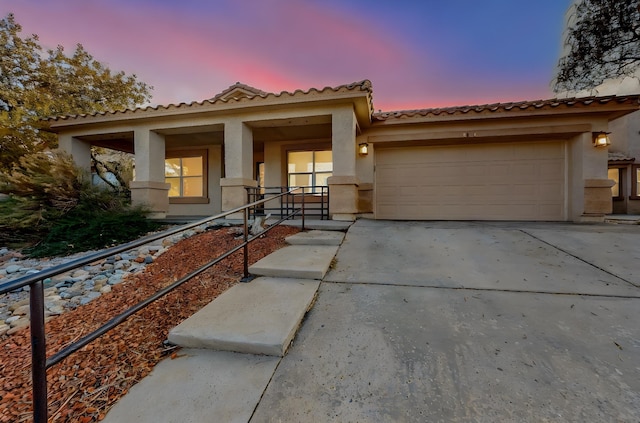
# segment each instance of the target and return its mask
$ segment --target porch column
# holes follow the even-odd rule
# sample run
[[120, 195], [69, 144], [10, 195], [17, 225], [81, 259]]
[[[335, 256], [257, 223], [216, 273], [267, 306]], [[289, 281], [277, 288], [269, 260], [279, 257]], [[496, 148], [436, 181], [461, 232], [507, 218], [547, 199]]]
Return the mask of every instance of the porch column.
[[91, 146], [89, 142], [80, 140], [70, 135], [58, 135], [58, 141], [59, 149], [71, 155], [75, 164], [80, 168], [87, 172], [90, 176], [91, 166]]
[[593, 147], [592, 132], [581, 134], [574, 139], [572, 144], [572, 165], [574, 173], [572, 179], [572, 217], [575, 222], [603, 222], [605, 214], [612, 213], [612, 205], [611, 188], [615, 182], [608, 179], [608, 147]]
[[[231, 120], [226, 122], [224, 128], [224, 151], [225, 177], [220, 180], [222, 199], [222, 210], [227, 211], [247, 204], [247, 193], [245, 186], [257, 187], [257, 183], [253, 178], [253, 136], [251, 128], [239, 119]], [[243, 215], [238, 213], [227, 216], [228, 219], [234, 219], [241, 218]]]
[[135, 168], [135, 180], [131, 181], [130, 185], [132, 204], [137, 205], [144, 205], [151, 209], [151, 218], [165, 218], [169, 208], [168, 192], [171, 184], [165, 183], [164, 169], [165, 163], [165, 137], [148, 129], [136, 129], [134, 133]]
[[330, 208], [329, 212], [333, 220], [339, 220], [354, 221], [358, 211], [358, 180], [356, 176], [356, 139], [357, 121], [352, 106], [344, 106], [332, 114], [332, 141], [333, 175], [328, 180], [330, 199]]

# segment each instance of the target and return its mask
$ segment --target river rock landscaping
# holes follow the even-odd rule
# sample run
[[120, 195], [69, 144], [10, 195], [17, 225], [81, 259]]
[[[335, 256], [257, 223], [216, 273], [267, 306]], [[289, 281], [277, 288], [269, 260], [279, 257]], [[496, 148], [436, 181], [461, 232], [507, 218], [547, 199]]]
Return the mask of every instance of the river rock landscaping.
[[[49, 422], [89, 422], [102, 420], [108, 409], [138, 381], [148, 374], [156, 363], [166, 357], [174, 358], [178, 353], [174, 347], [165, 343], [169, 330], [194, 313], [241, 279], [243, 268], [242, 252], [237, 252], [222, 262], [210, 268], [131, 317], [125, 322], [48, 370]], [[141, 247], [116, 257], [105, 259], [46, 282], [47, 352], [49, 356], [94, 330], [114, 316], [203, 265], [239, 243], [236, 228], [219, 228], [212, 230], [202, 227], [195, 230], [173, 236], [158, 243]], [[30, 353], [30, 335], [28, 329], [28, 291], [8, 293], [0, 302], [0, 321], [8, 326], [0, 336], [0, 422], [29, 422], [32, 417]], [[15, 252], [0, 248], [0, 283], [70, 260], [76, 257], [37, 260], [26, 259]], [[277, 227], [250, 245], [249, 262], [253, 263], [284, 245], [284, 238], [299, 231], [292, 227]]]
[[[167, 248], [182, 240], [205, 231], [208, 225], [204, 225], [166, 238], [153, 244], [143, 246], [122, 254], [116, 255], [76, 270], [59, 275], [44, 280], [45, 296], [45, 317], [58, 315], [86, 304], [102, 295], [111, 291], [113, 285], [117, 285], [130, 276], [142, 271], [146, 265], [150, 264], [167, 250]], [[0, 247], [0, 284], [62, 264], [81, 257], [84, 253], [42, 260], [25, 258], [21, 253]], [[0, 297], [0, 335], [11, 334], [29, 325], [29, 289], [27, 287]]]

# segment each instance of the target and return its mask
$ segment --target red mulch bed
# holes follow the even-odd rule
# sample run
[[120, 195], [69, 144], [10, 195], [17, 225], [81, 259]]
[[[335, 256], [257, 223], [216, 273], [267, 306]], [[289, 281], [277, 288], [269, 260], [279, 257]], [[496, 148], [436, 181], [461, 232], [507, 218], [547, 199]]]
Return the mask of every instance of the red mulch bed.
[[[131, 317], [124, 323], [48, 370], [48, 398], [49, 422], [90, 422], [102, 420], [110, 407], [136, 383], [147, 375], [158, 362], [168, 356], [174, 357], [176, 351], [163, 345], [169, 330], [196, 312], [238, 281], [243, 275], [242, 249]], [[48, 356], [99, 327], [113, 317], [206, 263], [240, 242], [225, 228], [197, 235], [177, 243], [139, 274], [116, 286], [113, 290], [88, 304], [51, 319], [46, 324]], [[32, 420], [30, 334], [27, 329], [9, 336], [0, 336], [0, 422], [23, 422]], [[276, 227], [261, 239], [254, 241], [249, 248], [249, 263], [253, 263], [284, 245], [284, 238], [300, 230], [290, 227]]]

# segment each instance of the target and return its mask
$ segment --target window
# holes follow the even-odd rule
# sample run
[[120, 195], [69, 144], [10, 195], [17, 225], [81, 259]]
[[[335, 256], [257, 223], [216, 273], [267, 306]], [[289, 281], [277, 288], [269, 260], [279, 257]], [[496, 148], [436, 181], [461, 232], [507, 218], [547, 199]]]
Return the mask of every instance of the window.
[[258, 187], [264, 187], [265, 185], [265, 166], [264, 162], [257, 162], [256, 165], [256, 176]]
[[165, 182], [170, 183], [169, 196], [170, 202], [175, 203], [197, 203], [206, 202], [207, 193], [206, 178], [206, 151], [183, 151], [181, 152], [168, 152], [165, 162]]
[[632, 168], [632, 179], [631, 177], [632, 191], [631, 196], [636, 199], [640, 199], [640, 165], [634, 165]]
[[322, 151], [308, 151], [288, 152], [288, 183], [289, 187], [294, 187], [327, 186], [327, 180], [332, 174], [332, 153], [329, 149]]
[[611, 187], [612, 194], [612, 198], [618, 200], [623, 199], [621, 181], [622, 183], [621, 172], [622, 169], [618, 168], [608, 168], [608, 179], [612, 180], [616, 183]]

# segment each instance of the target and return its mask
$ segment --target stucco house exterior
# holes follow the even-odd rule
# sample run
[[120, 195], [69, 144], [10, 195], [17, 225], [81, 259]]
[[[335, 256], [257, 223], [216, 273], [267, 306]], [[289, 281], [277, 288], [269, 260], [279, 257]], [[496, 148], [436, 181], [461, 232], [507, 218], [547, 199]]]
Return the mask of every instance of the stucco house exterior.
[[610, 122], [610, 129], [611, 145], [609, 149], [608, 177], [616, 183], [612, 186], [613, 214], [640, 214], [640, 112], [635, 112]]
[[149, 205], [156, 217], [211, 215], [243, 205], [247, 200], [246, 186], [329, 186], [329, 214], [333, 220], [352, 220], [361, 214], [378, 219], [441, 220], [601, 221], [612, 209], [607, 146], [594, 146], [594, 134], [610, 131], [609, 122], [639, 109], [639, 96], [586, 97], [405, 111], [374, 112], [372, 83], [367, 80], [345, 85], [271, 94], [238, 82], [211, 99], [199, 102], [96, 114], [57, 117], [50, 121], [52, 131], [58, 134], [60, 148], [72, 154], [77, 164], [89, 169], [91, 145], [135, 153], [135, 180], [131, 182], [132, 201]]
[[[640, 214], [640, 110], [611, 121], [609, 127], [609, 136], [610, 140], [608, 164], [608, 177], [614, 183], [611, 189], [612, 205], [612, 213], [617, 214]], [[606, 79], [595, 87], [577, 91], [567, 91], [555, 93], [559, 98], [598, 96], [627, 96], [640, 94], [640, 69], [636, 67], [634, 71]], [[561, 57], [568, 56], [572, 44], [569, 40], [570, 33], [576, 25], [578, 20], [577, 9], [579, 1], [573, 0], [570, 5], [565, 15], [565, 23], [562, 38]]]
[[[611, 189], [612, 205], [612, 213], [617, 214], [640, 214], [640, 111], [636, 111], [613, 120], [609, 124], [609, 134], [610, 144], [608, 148], [608, 177], [614, 183]], [[589, 96], [615, 96], [619, 97], [630, 96], [637, 96], [640, 91], [640, 70], [634, 76], [625, 76], [614, 79], [607, 80], [595, 88], [578, 92], [558, 93], [560, 97]]]

